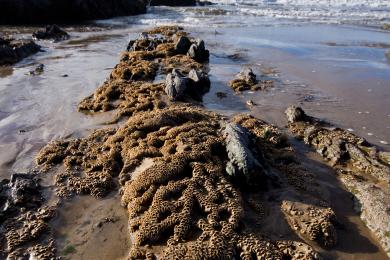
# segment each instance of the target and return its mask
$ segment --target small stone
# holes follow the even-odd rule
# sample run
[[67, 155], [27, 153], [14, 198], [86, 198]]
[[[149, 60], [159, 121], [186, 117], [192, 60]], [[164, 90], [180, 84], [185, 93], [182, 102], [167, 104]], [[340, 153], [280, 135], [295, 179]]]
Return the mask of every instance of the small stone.
[[307, 117], [305, 113], [302, 108], [294, 106], [291, 106], [286, 109], [285, 113], [287, 117], [287, 119], [289, 123], [294, 123], [300, 121], [305, 121], [305, 120]]

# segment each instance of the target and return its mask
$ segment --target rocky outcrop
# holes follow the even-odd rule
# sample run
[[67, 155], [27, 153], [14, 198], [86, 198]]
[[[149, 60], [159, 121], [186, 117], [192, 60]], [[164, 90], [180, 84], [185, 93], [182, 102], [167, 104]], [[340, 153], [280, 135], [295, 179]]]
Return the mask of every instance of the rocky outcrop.
[[0, 38], [0, 65], [11, 64], [16, 63], [27, 57], [40, 51], [40, 46], [34, 43], [34, 41], [28, 40], [24, 40], [6, 39]]
[[150, 3], [151, 6], [195, 6], [197, 2], [196, 0], [151, 0]]
[[257, 82], [256, 76], [251, 68], [246, 67], [242, 69], [241, 69], [240, 73], [237, 74], [234, 80], [233, 80], [229, 83], [232, 89], [236, 91], [240, 91], [249, 90], [255, 87], [258, 81]]
[[251, 185], [255, 185], [264, 180], [266, 169], [256, 158], [262, 158], [262, 156], [255, 156], [252, 151], [252, 147], [253, 145], [250, 140], [250, 135], [248, 131], [244, 128], [238, 124], [234, 123], [228, 123], [225, 127], [224, 132], [223, 132], [226, 139], [226, 148], [229, 159], [229, 161], [226, 166], [226, 171], [229, 175], [238, 179], [243, 179], [247, 184]]
[[335, 168], [341, 181], [353, 195], [355, 202], [355, 208], [369, 228], [375, 233], [387, 254], [390, 254], [390, 216], [388, 212], [388, 205], [390, 205], [390, 153], [382, 151], [371, 145], [365, 140], [347, 131], [333, 126], [320, 120], [306, 115], [301, 108], [292, 106], [287, 109], [286, 113], [289, 122], [288, 126], [290, 130], [298, 139], [302, 139], [305, 143], [311, 146], [326, 160]]
[[335, 214], [332, 209], [328, 208], [320, 207], [312, 205], [308, 205], [300, 202], [283, 201], [281, 207], [287, 218], [290, 225], [293, 230], [297, 230], [300, 236], [301, 236], [305, 239], [318, 242], [321, 246], [328, 247], [332, 247], [336, 245], [337, 241], [337, 234], [335, 226], [337, 224], [337, 220]]
[[110, 1], [102, 0], [20, 0], [0, 0], [0, 24], [25, 24], [50, 23], [54, 22], [59, 23], [73, 23], [84, 20], [88, 20], [109, 18], [115, 16], [133, 15], [146, 12], [147, 0], [114, 0]]
[[200, 39], [197, 39], [190, 47], [187, 54], [189, 56], [193, 59], [198, 62], [205, 62], [209, 60], [209, 52], [210, 51], [206, 50], [204, 41]]
[[196, 100], [201, 101], [203, 95], [209, 91], [210, 85], [210, 81], [207, 74], [204, 72], [193, 69], [189, 72], [188, 76], [184, 76], [179, 70], [173, 69], [173, 71], [167, 75], [166, 79], [165, 88], [165, 92], [169, 97], [173, 101], [181, 99], [186, 95]]
[[0, 252], [0, 258], [5, 259], [8, 255], [8, 259], [28, 259], [34, 257], [41, 259], [53, 259], [55, 255], [55, 247], [50, 232], [48, 222], [54, 215], [54, 208], [45, 206], [42, 206], [44, 201], [42, 194], [42, 189], [36, 176], [32, 174], [13, 174], [9, 180], [5, 179], [0, 182], [0, 227], [2, 231], [0, 235], [0, 245], [2, 249]]
[[49, 25], [43, 30], [41, 30], [34, 32], [32, 36], [34, 40], [50, 40], [56, 42], [69, 39], [70, 37], [68, 33], [60, 28], [59, 26], [55, 25]]

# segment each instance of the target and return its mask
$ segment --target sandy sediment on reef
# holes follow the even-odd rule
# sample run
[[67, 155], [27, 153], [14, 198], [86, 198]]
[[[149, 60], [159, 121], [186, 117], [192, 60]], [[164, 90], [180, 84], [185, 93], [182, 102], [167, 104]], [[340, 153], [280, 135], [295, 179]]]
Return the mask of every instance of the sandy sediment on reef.
[[[111, 119], [120, 126], [97, 130], [83, 138], [55, 141], [44, 147], [37, 156], [37, 163], [41, 170], [54, 174], [54, 186], [56, 194], [62, 199], [78, 195], [89, 195], [99, 198], [105, 197], [113, 191], [120, 191], [121, 205], [127, 209], [131, 244], [129, 259], [217, 259], [243, 258], [247, 259], [319, 259], [338, 243], [341, 223], [326, 192], [326, 185], [319, 181], [314, 168], [302, 166], [289, 140], [277, 127], [254, 117], [243, 114], [228, 118], [202, 108], [202, 96], [210, 86], [208, 78], [208, 52], [201, 40], [194, 39], [180, 28], [175, 26], [157, 28], [141, 34], [140, 38], [131, 42], [107, 80], [94, 93], [79, 104], [79, 111], [94, 113], [115, 110], [117, 114]], [[35, 232], [36, 236], [14, 237], [19, 232], [12, 222], [25, 223], [30, 219], [14, 211], [3, 240], [10, 244], [3, 254], [17, 256], [41, 256], [45, 254], [60, 255], [56, 251], [48, 222], [55, 214], [43, 214], [39, 208], [45, 203], [41, 197], [39, 203], [30, 209], [29, 216], [38, 214], [37, 220], [45, 227]], [[13, 184], [3, 183], [4, 198], [12, 203]], [[167, 76], [165, 84], [155, 79], [157, 75]]]
[[[198, 102], [194, 97], [194, 89], [186, 89], [178, 101], [174, 101], [166, 95], [167, 90], [163, 83], [154, 83], [153, 79], [157, 73], [171, 73], [173, 68], [180, 70], [184, 77], [188, 77], [191, 69], [207, 74], [207, 64], [201, 56], [177, 54], [177, 42], [185, 33], [177, 27], [163, 27], [147, 33], [129, 46], [130, 52], [125, 53], [107, 81], [92, 95], [81, 102], [78, 109], [96, 112], [116, 109], [118, 113], [116, 119], [129, 117], [118, 129], [97, 130], [88, 137], [67, 141], [57, 141], [43, 148], [37, 158], [38, 164], [47, 168], [63, 163], [67, 170], [55, 176], [58, 195], [85, 194], [101, 197], [118, 188], [122, 189], [122, 205], [128, 209], [132, 245], [129, 257], [135, 259], [156, 257], [167, 259], [178, 258], [207, 259], [240, 257], [246, 259], [252, 257], [281, 259], [285, 257], [311, 259], [316, 259], [320, 257], [314, 249], [303, 241], [313, 241], [324, 246], [333, 246], [337, 241], [337, 219], [329, 204], [315, 187], [306, 187], [303, 183], [313, 183], [312, 175], [294, 161], [294, 154], [285, 137], [276, 127], [247, 115], [239, 115], [230, 120], [197, 106]], [[265, 207], [263, 203], [276, 208], [288, 219], [283, 229], [299, 235], [304, 240], [284, 239], [271, 239], [260, 232], [258, 227], [264, 217]], [[275, 189], [281, 191], [278, 199], [272, 202], [257, 199], [261, 194]], [[132, 172], [146, 159], [153, 159], [153, 165], [145, 170], [132, 176]], [[312, 212], [309, 217], [294, 212]], [[189, 38], [192, 43], [201, 45], [199, 41]]]

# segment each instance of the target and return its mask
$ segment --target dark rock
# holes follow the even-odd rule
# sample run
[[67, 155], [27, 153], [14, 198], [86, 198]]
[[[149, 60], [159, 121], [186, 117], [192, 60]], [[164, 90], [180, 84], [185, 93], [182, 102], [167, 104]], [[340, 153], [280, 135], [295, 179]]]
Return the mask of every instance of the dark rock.
[[184, 93], [187, 88], [189, 80], [188, 78], [181, 74], [178, 70], [174, 69], [173, 68], [172, 73], [167, 74], [166, 81], [165, 93], [173, 100], [175, 100], [179, 99], [183, 97]]
[[140, 37], [138, 39], [130, 41], [127, 47], [127, 51], [152, 51], [156, 49], [158, 45], [159, 45], [166, 42], [166, 39], [163, 38], [159, 36], [151, 37], [150, 35], [146, 34], [146, 35], [142, 33]]
[[246, 129], [239, 125], [235, 123], [227, 123], [224, 131], [224, 135], [226, 139], [226, 147], [229, 160], [226, 167], [226, 171], [230, 176], [243, 179], [245, 180], [247, 184], [252, 185], [257, 184], [259, 180], [261, 181], [266, 173], [265, 167], [257, 160], [254, 154], [251, 149], [251, 145], [250, 134]]
[[209, 1], [197, 1], [197, 5], [200, 6], [208, 6], [213, 5], [215, 4]]
[[32, 36], [34, 40], [51, 40], [56, 42], [66, 40], [70, 38], [69, 34], [56, 25], [49, 25], [47, 26], [46, 26], [45, 30], [42, 30], [34, 32]]
[[210, 80], [206, 72], [201, 71], [197, 71], [193, 69], [189, 72], [188, 77], [191, 81], [190, 88], [189, 87], [190, 95], [190, 96], [197, 100], [201, 100], [203, 95], [207, 93], [210, 89]]
[[39, 181], [33, 175], [29, 174], [13, 174], [10, 180], [2, 180], [0, 184], [0, 223], [20, 212], [22, 208], [33, 209], [37, 208], [42, 205], [43, 199], [41, 195]]
[[289, 123], [294, 123], [299, 121], [303, 121], [307, 120], [308, 117], [307, 116], [301, 107], [291, 106], [287, 108], [285, 112], [287, 119]]
[[178, 40], [175, 46], [175, 51], [180, 54], [186, 54], [191, 46], [192, 44], [190, 40], [185, 36], [181, 36]]
[[197, 2], [195, 1], [197, 0], [151, 0], [150, 5], [153, 6], [195, 6]]
[[189, 50], [188, 51], [187, 55], [189, 56], [196, 61], [201, 62], [205, 62], [209, 60], [209, 51], [205, 49], [205, 44], [203, 40], [198, 39], [196, 42], [191, 45]]
[[252, 69], [248, 67], [244, 67], [246, 68], [242, 68], [239, 74], [238, 74], [236, 78], [243, 80], [248, 84], [251, 85], [255, 85], [257, 82], [256, 75], [254, 74]]
[[0, 24], [25, 24], [54, 23], [74, 23], [79, 21], [109, 18], [111, 17], [118, 16], [134, 15], [146, 12], [146, 7], [149, 1], [143, 0], [113, 0], [109, 1], [105, 0], [23, 0], [0, 0]]
[[5, 39], [1, 39], [0, 37], [0, 65], [8, 64], [12, 64], [17, 62], [27, 57], [40, 51], [40, 46], [34, 43], [33, 41], [29, 40], [21, 40]]

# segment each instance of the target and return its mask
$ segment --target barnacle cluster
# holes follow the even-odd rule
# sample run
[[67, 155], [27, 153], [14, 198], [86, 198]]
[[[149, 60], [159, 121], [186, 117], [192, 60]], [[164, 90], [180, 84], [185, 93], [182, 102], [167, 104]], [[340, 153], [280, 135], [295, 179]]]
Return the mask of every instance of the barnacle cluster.
[[[226, 126], [230, 124], [243, 131], [249, 142], [242, 142], [243, 159], [249, 154], [258, 162], [264, 163], [264, 167], [252, 167], [255, 175], [260, 168], [265, 173], [260, 180], [267, 186], [268, 181], [280, 185], [272, 176], [274, 170], [268, 172], [268, 167], [273, 167], [282, 172], [286, 172], [287, 179], [295, 174], [284, 170], [296, 164], [292, 150], [283, 134], [274, 126], [248, 115], [237, 115], [229, 122], [222, 116], [207, 111], [188, 102], [170, 102], [164, 92], [165, 84], [151, 82], [157, 72], [167, 73], [179, 67], [184, 75], [193, 69], [205, 72], [206, 67], [189, 56], [175, 53], [175, 39], [186, 34], [177, 27], [161, 27], [142, 34], [142, 38], [133, 41], [109, 79], [92, 95], [83, 100], [78, 109], [96, 112], [117, 109], [117, 119], [125, 116], [129, 118], [115, 129], [103, 129], [95, 131], [85, 138], [53, 142], [41, 150], [37, 157], [37, 164], [46, 170], [62, 163], [65, 167], [56, 172], [55, 180], [59, 195], [88, 194], [97, 197], [105, 196], [108, 192], [120, 187], [122, 196], [121, 203], [128, 211], [132, 244], [129, 259], [319, 259], [318, 255], [309, 245], [294, 241], [272, 241], [251, 227], [251, 219], [261, 220], [265, 218], [266, 212], [262, 197], [258, 190], [250, 191], [241, 188], [240, 183], [227, 174], [226, 166], [231, 159], [227, 147]], [[325, 237], [326, 245], [332, 245], [331, 236], [324, 235], [331, 227], [323, 227], [319, 221], [319, 230], [313, 238], [317, 241]], [[319, 207], [308, 205], [307, 211], [325, 219], [324, 211]], [[294, 187], [305, 182], [309, 175], [302, 174], [298, 180], [286, 182]], [[146, 159], [153, 161], [150, 167], [137, 171]], [[302, 230], [316, 231], [317, 226], [313, 225], [308, 228], [298, 221]], [[251, 164], [246, 163], [237, 170], [244, 171]], [[280, 210], [280, 200], [270, 202]]]
[[188, 75], [193, 68], [197, 71], [206, 73], [207, 69], [205, 65], [196, 61], [189, 56], [180, 54], [175, 49], [175, 42], [181, 36], [186, 34], [180, 27], [174, 26], [162, 26], [143, 33], [139, 38], [130, 42], [128, 47], [128, 51], [123, 54], [120, 61], [115, 67], [111, 73], [109, 78], [90, 96], [81, 101], [78, 108], [81, 111], [93, 112], [106, 111], [117, 109], [116, 116], [113, 121], [114, 122], [125, 116], [129, 117], [136, 113], [143, 111], [149, 111], [165, 107], [167, 101], [164, 94], [164, 85], [161, 83], [152, 83], [158, 73], [166, 74], [170, 73], [173, 69], [179, 69], [184, 75]]
[[[30, 257], [25, 253], [27, 252], [41, 259], [55, 259], [55, 248], [49, 226], [48, 221], [54, 217], [55, 209], [51, 207], [44, 206], [35, 211], [31, 210], [18, 216], [8, 219], [3, 223], [2, 230], [6, 244], [5, 253], [7, 253], [9, 259], [18, 259], [18, 257]], [[26, 248], [30, 248], [27, 251]]]
[[131, 116], [136, 113], [144, 111], [149, 111], [162, 108], [166, 106], [166, 101], [164, 101], [164, 85], [160, 83], [153, 84], [148, 82], [140, 81], [113, 80], [115, 81], [106, 82], [96, 90], [94, 94], [84, 99], [78, 106], [79, 110], [84, 111], [91, 111], [98, 112], [109, 111], [115, 109], [117, 110], [116, 115], [116, 119], [126, 116]]
[[335, 214], [331, 208], [326, 208], [307, 204], [299, 202], [283, 201], [281, 207], [283, 211], [286, 215], [293, 230], [297, 230], [303, 237], [310, 240], [315, 241], [322, 245], [326, 247], [334, 246], [337, 242], [337, 235], [336, 230], [334, 225], [337, 224], [337, 220]]

